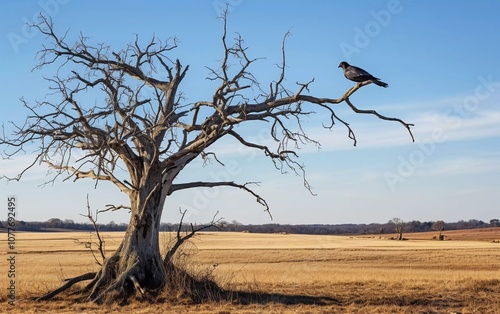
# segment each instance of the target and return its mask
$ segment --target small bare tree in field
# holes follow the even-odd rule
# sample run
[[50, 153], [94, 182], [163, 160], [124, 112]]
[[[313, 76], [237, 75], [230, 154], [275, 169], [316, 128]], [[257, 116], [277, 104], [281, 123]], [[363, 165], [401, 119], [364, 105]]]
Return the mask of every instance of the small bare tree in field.
[[445, 222], [441, 220], [440, 220], [433, 222], [432, 228], [433, 230], [438, 231], [438, 235], [437, 239], [439, 240], [443, 240], [442, 231], [444, 230], [445, 226]]
[[[166, 284], [168, 275], [159, 246], [159, 228], [165, 200], [175, 192], [195, 188], [232, 187], [247, 192], [269, 212], [269, 206], [263, 198], [252, 190], [251, 182], [241, 183], [230, 181], [208, 182], [202, 181], [178, 182], [177, 177], [193, 160], [211, 156], [224, 165], [209, 148], [222, 138], [232, 138], [237, 143], [260, 152], [271, 160], [278, 170], [289, 170], [305, 175], [303, 165], [297, 161], [297, 148], [304, 144], [320, 145], [318, 141], [308, 136], [303, 127], [303, 120], [318, 110], [325, 112], [328, 122], [324, 127], [330, 130], [337, 121], [347, 128], [349, 138], [356, 144], [356, 137], [349, 124], [335, 113], [334, 107], [344, 104], [358, 114], [368, 114], [380, 119], [400, 123], [412, 135], [409, 124], [399, 119], [384, 116], [373, 110], [360, 110], [350, 101], [350, 96], [371, 82], [358, 83], [339, 98], [320, 97], [308, 94], [312, 79], [291, 87], [285, 87], [285, 40], [288, 34], [283, 37], [282, 56], [275, 80], [264, 84], [258, 82], [250, 69], [257, 60], [250, 57], [241, 37], [238, 33], [233, 42], [227, 39], [226, 14], [223, 15], [222, 58], [218, 68], [209, 68], [209, 80], [219, 82], [210, 98], [190, 103], [186, 102], [179, 88], [189, 69], [172, 56], [177, 45], [175, 38], [163, 42], [155, 37], [143, 46], [138, 38], [121, 50], [115, 50], [104, 44], [93, 44], [89, 38], [82, 35], [71, 44], [67, 34], [59, 35], [51, 21], [42, 17], [42, 22], [33, 26], [47, 38], [47, 43], [38, 54], [40, 62], [36, 68], [57, 69], [54, 76], [46, 79], [51, 85], [51, 97], [34, 104], [22, 99], [22, 104], [30, 113], [24, 124], [14, 124], [14, 134], [0, 138], [0, 144], [7, 147], [3, 157], [11, 158], [33, 147], [31, 143], [36, 143], [33, 162], [14, 179], [18, 180], [34, 165], [41, 162], [54, 169], [53, 180], [62, 174], [67, 179], [89, 179], [110, 182], [129, 197], [130, 203], [124, 206], [131, 211], [127, 232], [115, 253], [107, 255], [100, 271], [70, 279], [60, 292], [79, 281], [91, 281], [79, 292], [90, 301], [98, 302], [127, 298], [137, 292], [144, 294], [156, 292]], [[269, 146], [250, 140], [237, 126], [256, 123], [267, 127], [276, 145]], [[305, 188], [311, 188], [303, 176]]]
[[394, 224], [394, 226], [397, 236], [397, 240], [403, 240], [403, 231], [405, 223], [402, 219], [395, 217], [390, 221], [388, 222]]

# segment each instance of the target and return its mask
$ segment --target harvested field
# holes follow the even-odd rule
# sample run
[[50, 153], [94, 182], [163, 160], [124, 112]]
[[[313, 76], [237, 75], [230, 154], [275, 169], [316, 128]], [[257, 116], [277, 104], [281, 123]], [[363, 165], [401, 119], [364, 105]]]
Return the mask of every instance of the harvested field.
[[[91, 240], [89, 233], [17, 233], [16, 280], [17, 301], [14, 307], [8, 306], [5, 292], [1, 297], [4, 307], [19, 313], [60, 312], [72, 313], [76, 312], [95, 313], [132, 311], [138, 313], [162, 312], [177, 313], [440, 313], [494, 313], [500, 306], [500, 243], [494, 242], [500, 228], [489, 228], [492, 230], [444, 232], [449, 241], [433, 241], [431, 234], [406, 235], [408, 241], [395, 241], [375, 236], [356, 237], [236, 233], [202, 233], [182, 250], [192, 260], [187, 269], [194, 273], [209, 273], [222, 287], [236, 291], [251, 292], [254, 301], [243, 303], [226, 301], [197, 304], [181, 300], [175, 304], [159, 301], [148, 305], [135, 301], [123, 308], [116, 305], [100, 307], [89, 303], [75, 303], [64, 294], [52, 301], [40, 302], [30, 301], [30, 297], [40, 295], [61, 285], [63, 279], [99, 269], [90, 252], [83, 243]], [[116, 249], [123, 233], [104, 233], [107, 251]], [[166, 245], [171, 235], [163, 234], [162, 245]], [[5, 236], [0, 243], [7, 247]], [[5, 251], [1, 259], [6, 260]]]

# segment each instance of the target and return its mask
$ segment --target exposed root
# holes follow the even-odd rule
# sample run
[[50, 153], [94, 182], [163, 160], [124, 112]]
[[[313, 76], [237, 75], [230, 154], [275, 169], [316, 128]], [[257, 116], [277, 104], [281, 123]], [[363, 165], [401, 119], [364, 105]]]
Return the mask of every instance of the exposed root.
[[111, 280], [116, 277], [116, 273], [115, 268], [116, 265], [119, 260], [119, 255], [114, 255], [108, 259], [103, 266], [99, 272], [97, 277], [97, 281], [93, 284], [91, 292], [87, 299], [89, 301], [95, 301], [101, 289], [105, 284]]
[[84, 300], [100, 304], [109, 301], [116, 301], [120, 300], [119, 303], [125, 302], [136, 291], [140, 294], [141, 298], [145, 297], [147, 292], [141, 285], [137, 279], [138, 264], [137, 262], [129, 266], [127, 271], [123, 272], [118, 276], [116, 276], [116, 269], [119, 258], [117, 254], [108, 259], [99, 272], [90, 272], [73, 278], [67, 279], [65, 284], [58, 288], [42, 296], [34, 299], [39, 301], [48, 300], [65, 291], [75, 284], [82, 281], [91, 280], [84, 288], [71, 294], [78, 294], [84, 296]]
[[125, 283], [127, 279], [127, 278], [132, 277], [133, 269], [130, 270], [123, 273], [111, 284], [103, 291], [97, 296], [95, 297], [89, 296], [93, 298], [90, 300], [99, 304], [104, 302], [107, 295], [111, 295], [117, 292], [121, 295], [121, 292], [125, 292], [123, 296], [125, 300], [131, 293], [130, 291], [125, 291], [128, 289], [124, 289]]
[[36, 298], [37, 301], [41, 301], [48, 300], [52, 298], [62, 292], [68, 289], [75, 284], [82, 281], [86, 280], [90, 280], [96, 277], [97, 272], [90, 272], [73, 278], [67, 279], [66, 278], [66, 283], [62, 286], [40, 297]]

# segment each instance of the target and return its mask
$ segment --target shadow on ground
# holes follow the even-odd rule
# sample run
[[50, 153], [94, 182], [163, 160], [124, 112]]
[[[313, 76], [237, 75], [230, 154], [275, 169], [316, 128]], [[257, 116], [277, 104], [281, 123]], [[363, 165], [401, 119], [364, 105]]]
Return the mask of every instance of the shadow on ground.
[[[271, 293], [260, 291], [240, 291], [223, 289], [209, 276], [193, 276], [182, 269], [171, 265], [166, 269], [169, 273], [169, 281], [166, 289], [157, 300], [160, 301], [168, 301], [174, 294], [179, 302], [179, 299], [188, 300], [194, 303], [215, 302], [230, 302], [244, 305], [255, 304], [271, 304], [269, 303], [288, 305], [336, 305], [340, 304], [339, 300], [328, 296], [315, 296], [295, 294]], [[175, 302], [176, 300], [169, 300]]]

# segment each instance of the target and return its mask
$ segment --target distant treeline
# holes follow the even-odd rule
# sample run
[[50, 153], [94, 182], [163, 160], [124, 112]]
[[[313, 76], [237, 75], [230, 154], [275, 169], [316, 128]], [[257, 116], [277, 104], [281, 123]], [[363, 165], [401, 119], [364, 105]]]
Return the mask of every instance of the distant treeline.
[[[279, 233], [302, 234], [328, 235], [359, 234], [390, 234], [395, 233], [395, 226], [393, 222], [364, 224], [303, 224], [299, 225], [277, 224], [247, 225], [234, 221], [222, 223], [222, 228], [218, 229], [214, 227], [207, 228], [203, 231], [221, 231], [263, 233]], [[16, 231], [29, 231], [38, 232], [61, 231], [94, 231], [93, 225], [89, 223], [76, 223], [70, 219], [62, 220], [55, 217], [44, 222], [32, 222], [16, 221]], [[467, 221], [461, 220], [457, 222], [451, 222], [445, 223], [444, 230], [452, 230], [482, 228], [500, 226], [500, 221], [497, 219], [493, 219], [488, 222], [472, 219]], [[422, 222], [414, 220], [404, 223], [404, 232], [424, 232], [433, 230], [434, 221]], [[126, 231], [127, 224], [117, 224], [111, 221], [109, 224], [98, 224], [99, 231]], [[165, 223], [161, 223], [161, 231], [177, 231], [180, 224]], [[182, 230], [190, 230], [191, 226], [188, 224], [183, 225]], [[7, 225], [5, 221], [0, 221], [0, 227], [4, 229]]]

